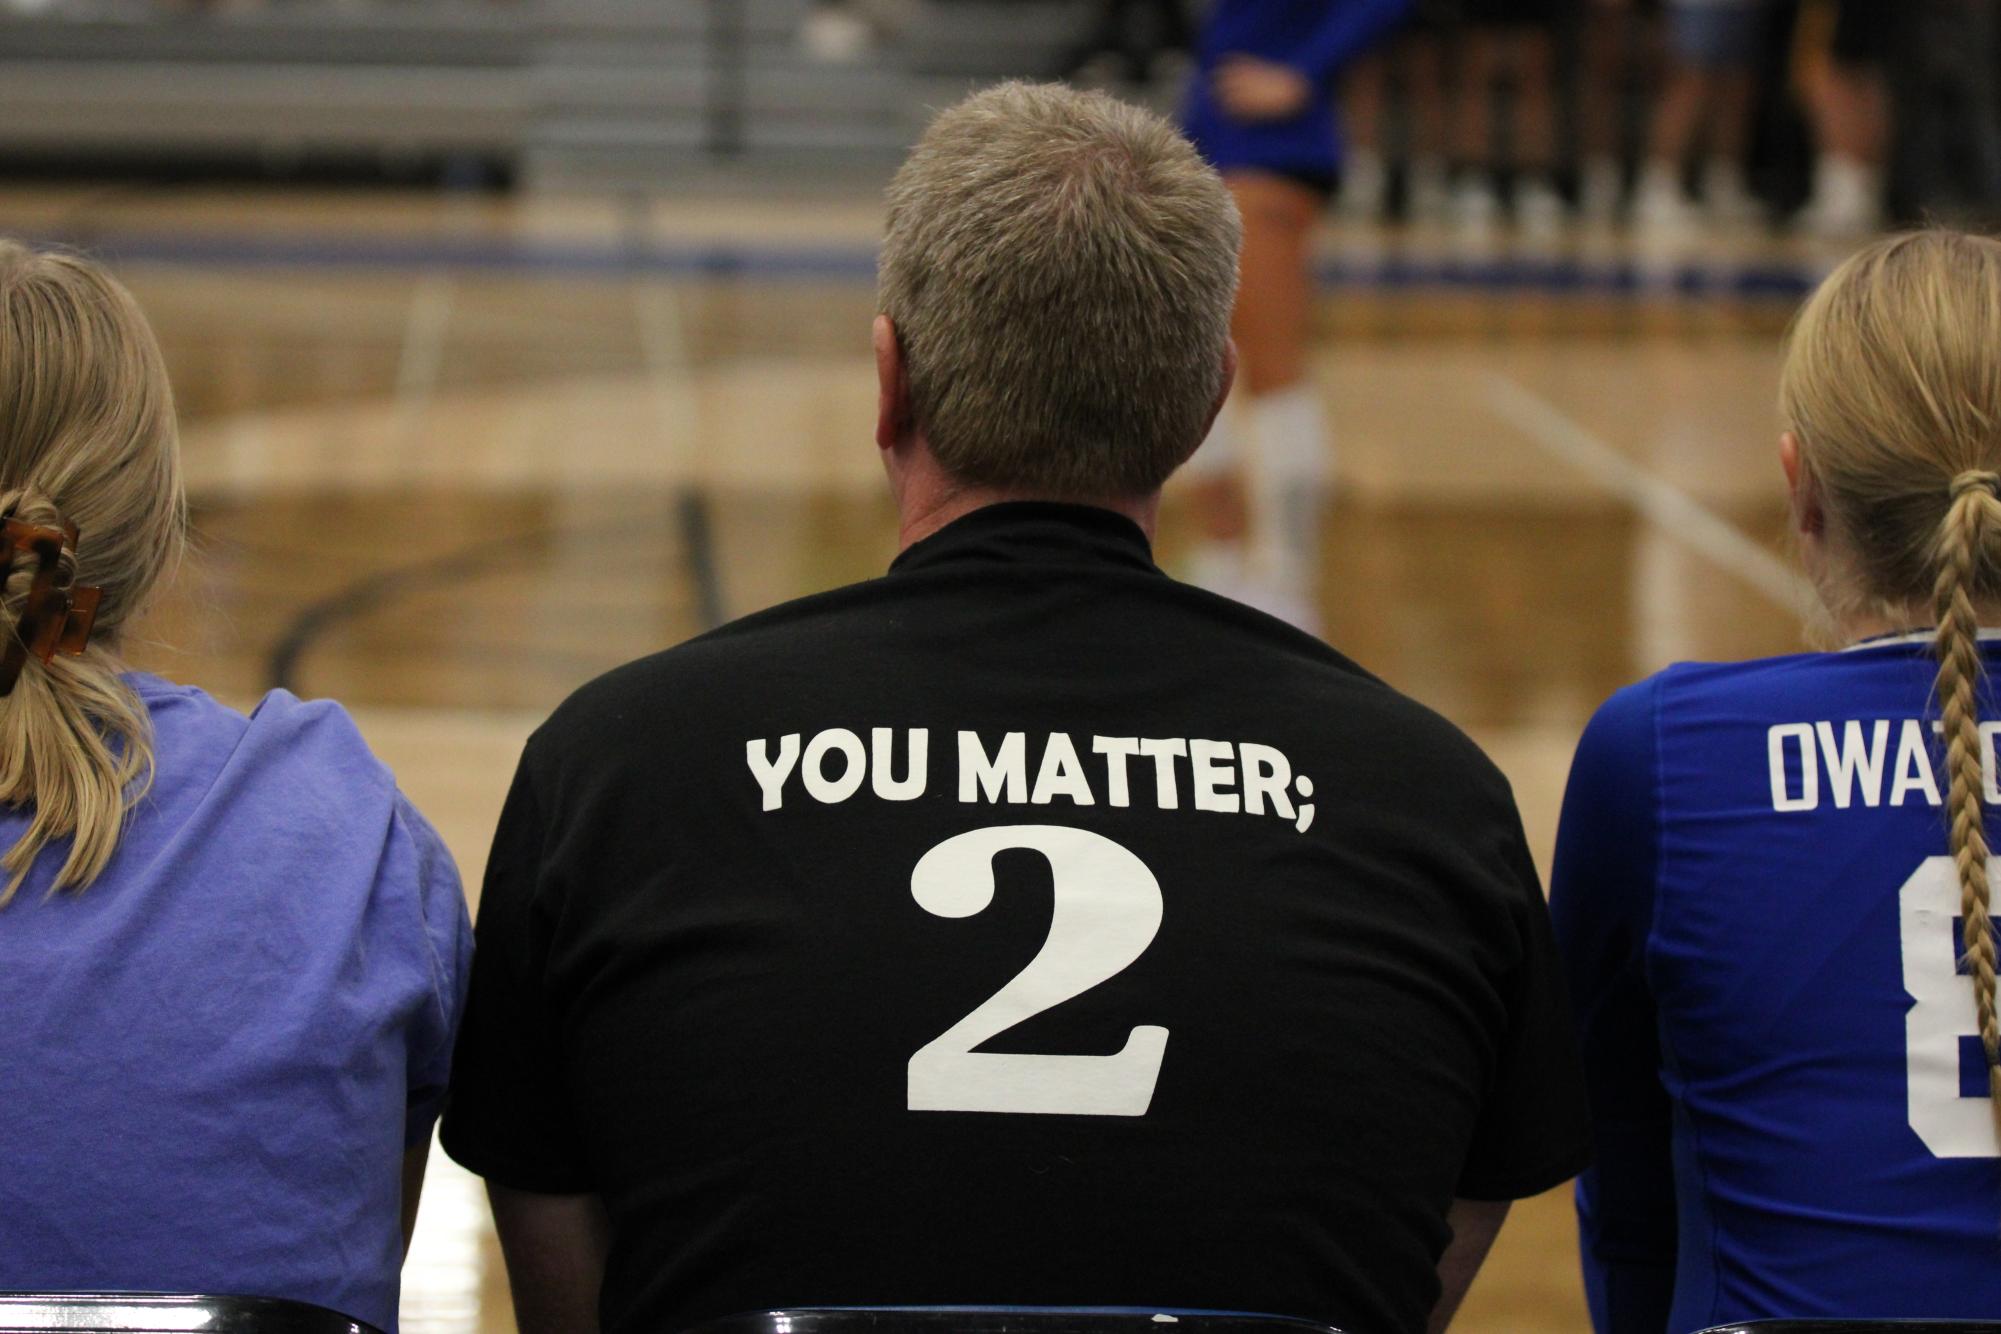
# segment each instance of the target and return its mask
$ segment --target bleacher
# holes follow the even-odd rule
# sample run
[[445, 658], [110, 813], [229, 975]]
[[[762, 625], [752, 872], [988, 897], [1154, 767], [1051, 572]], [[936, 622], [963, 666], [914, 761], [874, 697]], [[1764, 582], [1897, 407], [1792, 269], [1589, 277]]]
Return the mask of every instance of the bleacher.
[[415, 163], [465, 161], [498, 167], [535, 185], [641, 187], [690, 172], [752, 168], [807, 175], [890, 168], [922, 123], [926, 108], [952, 101], [972, 82], [1007, 74], [1053, 74], [1083, 18], [1071, 0], [933, 0], [894, 38], [856, 65], [818, 65], [801, 52], [796, 35], [810, 0], [280, 0], [261, 7], [169, 10], [147, 0], [57, 1], [45, 10], [0, 13], [0, 160], [50, 163], [69, 169], [225, 161], [255, 169], [329, 159], [394, 172]]

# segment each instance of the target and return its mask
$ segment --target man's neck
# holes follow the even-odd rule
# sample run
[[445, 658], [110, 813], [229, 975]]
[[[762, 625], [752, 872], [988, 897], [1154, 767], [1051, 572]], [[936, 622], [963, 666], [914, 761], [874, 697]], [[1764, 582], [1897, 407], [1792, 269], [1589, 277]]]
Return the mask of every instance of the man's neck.
[[1038, 501], [1086, 505], [1106, 509], [1132, 519], [1152, 542], [1158, 515], [1159, 493], [1139, 498], [1124, 497], [1092, 498], [1051, 495], [1032, 491], [984, 487], [951, 487], [915, 497], [906, 494], [901, 508], [899, 552], [930, 536], [965, 515], [994, 504], [1018, 501]]

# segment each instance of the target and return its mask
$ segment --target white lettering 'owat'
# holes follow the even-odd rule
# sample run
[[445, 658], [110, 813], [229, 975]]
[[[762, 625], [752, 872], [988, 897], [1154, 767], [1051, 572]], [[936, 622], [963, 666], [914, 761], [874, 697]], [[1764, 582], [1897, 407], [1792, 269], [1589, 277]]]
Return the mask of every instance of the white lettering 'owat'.
[[[746, 765], [763, 811], [781, 811], [790, 797], [835, 806], [866, 792], [885, 802], [913, 802], [930, 794], [934, 777], [964, 805], [1181, 810], [1203, 813], [1278, 817], [1304, 834], [1314, 822], [1313, 782], [1275, 745], [1198, 738], [1091, 736], [1087, 753], [1069, 733], [957, 731], [950, 745], [934, 758], [930, 729], [833, 727], [809, 735], [797, 732], [745, 742]], [[1811, 724], [1780, 730], [1797, 736], [1790, 754], [1804, 761], [1809, 800], [1818, 802], [1819, 771], [1811, 766], [1818, 752]], [[1850, 787], [1860, 780], [1866, 793], [1880, 795], [1884, 763], [1880, 743], [1876, 755], [1847, 760]], [[1900, 752], [1891, 795], [1922, 788], [1923, 774], [1911, 775]], [[1783, 788], [1782, 737], [1774, 740], [1774, 800], [1800, 801]], [[938, 771], [956, 762], [948, 776]]]
[[1941, 794], [1933, 768], [1933, 758], [1924, 729], [1916, 719], [1906, 719], [1901, 727], [1890, 797], [1891, 806], [1902, 806], [1911, 793], [1919, 794], [1929, 805], [1936, 806], [1941, 803]]
[[[1823, 798], [1836, 810], [1914, 805], [1940, 806], [1946, 785], [1942, 769], [1946, 751], [1940, 722], [1915, 719], [1848, 720], [1839, 723], [1825, 720], [1774, 725], [1767, 729], [1766, 749], [1771, 806], [1776, 813], [1809, 812], [1821, 809]], [[1997, 783], [1996, 745], [2001, 733], [2001, 719], [1979, 723], [1985, 801], [2001, 806], [2001, 784]]]
[[1870, 808], [1880, 804], [1885, 755], [1889, 724], [1887, 720], [1877, 720], [1870, 726], [1866, 743], [1863, 723], [1851, 719], [1844, 724], [1838, 739], [1831, 723], [1823, 721], [1815, 724], [1815, 735], [1828, 771], [1830, 793], [1837, 808], [1846, 809], [1851, 805], [1859, 779], [1861, 801]]

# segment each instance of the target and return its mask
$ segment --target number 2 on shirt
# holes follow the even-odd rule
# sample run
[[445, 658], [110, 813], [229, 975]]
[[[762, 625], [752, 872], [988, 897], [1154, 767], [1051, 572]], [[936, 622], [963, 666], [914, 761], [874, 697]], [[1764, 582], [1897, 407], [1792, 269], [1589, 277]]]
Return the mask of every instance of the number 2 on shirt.
[[908, 1109], [936, 1111], [1142, 1116], [1151, 1104], [1169, 1034], [1163, 1026], [1134, 1026], [1122, 1050], [1112, 1056], [978, 1052], [973, 1049], [1022, 1022], [1114, 977], [1145, 953], [1159, 929], [1164, 909], [1160, 886], [1144, 862], [1118, 843], [1082, 829], [1043, 825], [1012, 825], [973, 830], [944, 841], [922, 856], [911, 874], [911, 893], [924, 910], [949, 919], [975, 916], [989, 907], [995, 892], [993, 857], [1006, 849], [1030, 849], [1047, 857], [1053, 875], [1054, 905], [1048, 938], [1026, 967], [995, 994], [910, 1057], [908, 1069]]
[[[1925, 859], [1899, 890], [1899, 907], [1904, 989], [1915, 1001], [1905, 1016], [1909, 1124], [1936, 1158], [2001, 1157], [2001, 1140], [1988, 1098], [1960, 1096], [1960, 1037], [1974, 1031], [1974, 986], [1972, 976], [1958, 972], [1957, 961], [1961, 944], [1955, 928], [1960, 905], [1957, 877], [1951, 857], [1940, 855]], [[1994, 882], [1993, 864], [1989, 864], [1990, 887]]]

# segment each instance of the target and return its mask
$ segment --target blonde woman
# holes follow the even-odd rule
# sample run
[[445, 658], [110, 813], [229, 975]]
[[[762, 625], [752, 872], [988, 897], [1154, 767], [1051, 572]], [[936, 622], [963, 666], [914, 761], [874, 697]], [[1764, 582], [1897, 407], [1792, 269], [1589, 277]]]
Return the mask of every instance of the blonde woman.
[[1989, 808], [1997, 803], [1993, 740], [2001, 720], [1991, 683], [2001, 649], [2001, 242], [1943, 231], [1886, 238], [1837, 269], [1798, 316], [1783, 369], [1781, 455], [1800, 549], [1840, 650], [1726, 665], [1679, 665], [1612, 697], [1583, 736], [1564, 804], [1552, 894], [1592, 1083], [1599, 1160], [1578, 1185], [1585, 1267], [1599, 1330], [1682, 1331], [1758, 1317], [1990, 1317], [2001, 1308], [2001, 1181]]
[[470, 952], [467, 914], [451, 859], [337, 706], [273, 693], [247, 718], [188, 688], [127, 670], [117, 657], [121, 636], [182, 550], [185, 509], [171, 396], [157, 344], [130, 295], [93, 263], [0, 241], [0, 799], [0, 1192], [0, 1290], [122, 1289], [246, 1293], [310, 1301], [393, 1330], [401, 1256], [414, 1215], [429, 1131], [444, 1087]]

